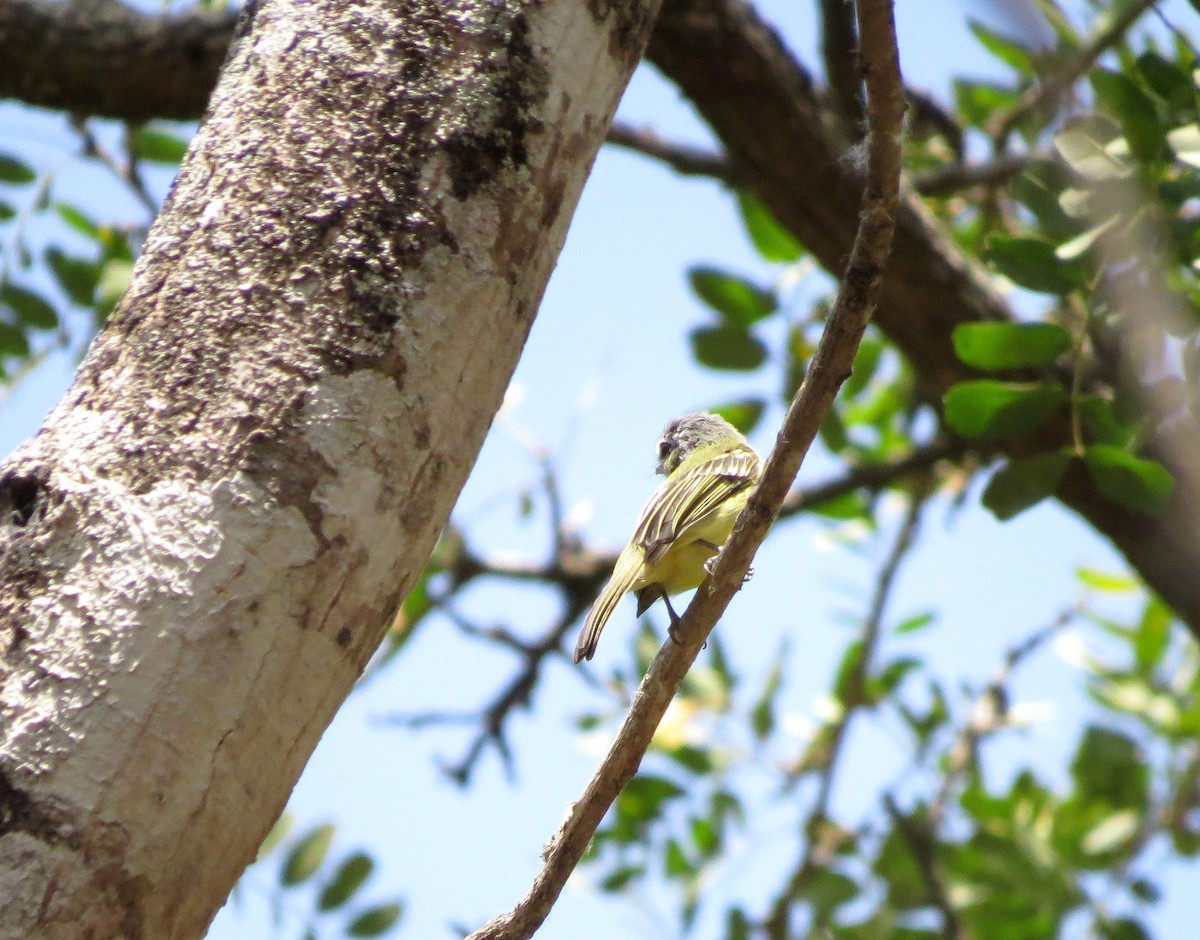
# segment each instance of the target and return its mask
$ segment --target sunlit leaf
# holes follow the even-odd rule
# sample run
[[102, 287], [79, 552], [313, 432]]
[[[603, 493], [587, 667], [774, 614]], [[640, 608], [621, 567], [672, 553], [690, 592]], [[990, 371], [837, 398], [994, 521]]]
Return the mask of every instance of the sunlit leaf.
[[285, 886], [294, 886], [310, 878], [318, 870], [325, 858], [335, 833], [335, 826], [330, 822], [317, 827], [311, 831], [297, 844], [291, 849], [280, 873], [280, 882]]
[[790, 263], [795, 261], [803, 254], [803, 249], [799, 242], [784, 228], [775, 219], [769, 211], [756, 196], [745, 191], [738, 191], [738, 202], [745, 228], [756, 249], [765, 260], [776, 263]]
[[1063, 327], [1053, 323], [971, 323], [960, 325], [954, 330], [953, 339], [956, 354], [966, 364], [985, 371], [991, 371], [1052, 365], [1072, 344], [1071, 336]]
[[1023, 435], [1037, 429], [1053, 416], [1067, 401], [1067, 392], [1060, 384], [1051, 382], [1025, 383], [1007, 383], [991, 380], [980, 380], [956, 384], [947, 392], [945, 400], [945, 414], [947, 422], [956, 432], [971, 438], [1003, 438]]
[[742, 277], [710, 267], [696, 267], [689, 270], [688, 276], [692, 289], [700, 299], [723, 318], [728, 324], [740, 327], [747, 327], [770, 315], [777, 309], [777, 301], [773, 292], [761, 288]]

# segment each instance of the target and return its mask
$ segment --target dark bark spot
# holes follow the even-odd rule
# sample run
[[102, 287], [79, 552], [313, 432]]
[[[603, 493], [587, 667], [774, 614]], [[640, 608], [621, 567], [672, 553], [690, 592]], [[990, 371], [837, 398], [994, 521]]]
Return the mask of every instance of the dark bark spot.
[[547, 96], [548, 76], [529, 39], [530, 28], [525, 16], [518, 14], [510, 17], [497, 16], [493, 28], [505, 32], [507, 58], [485, 71], [486, 79], [474, 93], [478, 96], [476, 120], [448, 135], [442, 147], [449, 157], [453, 194], [460, 199], [467, 199], [503, 170], [525, 165], [528, 159], [527, 137], [542, 130], [542, 122], [531, 116], [531, 111]]
[[44, 507], [44, 492], [49, 480], [48, 473], [43, 467], [30, 472], [6, 474], [0, 481], [0, 523], [24, 527], [32, 520], [39, 507]]
[[338, 632], [336, 636], [336, 642], [339, 647], [346, 648], [349, 644], [352, 638], [352, 630], [348, 627], [342, 627]]
[[2, 768], [0, 768], [0, 835], [17, 832], [27, 834], [47, 845], [54, 845], [64, 841], [60, 829], [62, 821], [58, 814], [47, 811], [31, 798], [28, 793], [16, 786]]
[[648, 5], [637, 0], [588, 0], [587, 5], [594, 21], [601, 26], [607, 25], [610, 31], [609, 54], [616, 60], [625, 62], [630, 69], [641, 53], [644, 46], [643, 37], [651, 26]]

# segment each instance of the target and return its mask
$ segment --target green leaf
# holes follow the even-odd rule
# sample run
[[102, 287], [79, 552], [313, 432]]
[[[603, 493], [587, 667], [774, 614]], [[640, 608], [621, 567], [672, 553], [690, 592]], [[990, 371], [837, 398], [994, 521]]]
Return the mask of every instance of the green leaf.
[[688, 860], [677, 840], [669, 839], [666, 845], [664, 864], [665, 875], [669, 878], [677, 878], [690, 876], [694, 874], [695, 868]]
[[752, 707], [750, 714], [750, 724], [756, 739], [761, 742], [771, 734], [775, 726], [775, 702], [783, 681], [783, 664], [786, 653], [786, 645], [780, 648], [760, 694]]
[[901, 635], [916, 632], [922, 630], [931, 625], [936, 621], [936, 614], [932, 612], [927, 611], [907, 618], [895, 627], [893, 631], [894, 635]]
[[69, 256], [56, 247], [47, 248], [45, 255], [46, 260], [57, 282], [70, 299], [77, 305], [86, 307], [92, 305], [99, 276], [98, 265], [80, 258]]
[[628, 783], [618, 796], [616, 806], [618, 815], [637, 822], [649, 821], [658, 817], [666, 803], [685, 794], [684, 789], [677, 784], [664, 778], [650, 775], [639, 775]]
[[1154, 51], [1148, 51], [1138, 56], [1136, 62], [1138, 70], [1153, 93], [1166, 102], [1172, 112], [1185, 111], [1195, 100], [1195, 87], [1189, 75], [1185, 71]]
[[993, 235], [989, 240], [984, 257], [997, 271], [1018, 285], [1035, 292], [1064, 295], [1087, 285], [1087, 271], [1077, 264], [1059, 259], [1055, 253], [1056, 245], [1039, 238]]
[[186, 152], [188, 142], [166, 131], [143, 127], [135, 132], [132, 141], [134, 153], [141, 159], [166, 164], [180, 164]]
[[956, 109], [960, 118], [969, 126], [982, 128], [986, 126], [996, 112], [1011, 106], [1017, 102], [1017, 92], [1011, 88], [991, 83], [954, 79], [953, 84], [953, 91]]
[[1174, 481], [1167, 469], [1157, 461], [1141, 458], [1112, 445], [1094, 444], [1086, 449], [1084, 458], [1090, 476], [1097, 487], [1107, 498], [1129, 509], [1151, 515], [1162, 515], [1167, 509], [1174, 491]]
[[1074, 126], [1063, 130], [1054, 136], [1055, 147], [1069, 167], [1083, 177], [1093, 182], [1127, 178], [1132, 171], [1130, 166], [1085, 128], [1081, 126]]
[[737, 196], [744, 226], [757, 251], [765, 260], [775, 263], [793, 263], [803, 254], [803, 247], [790, 233], [778, 223], [770, 212], [756, 196], [745, 191], [739, 191]]
[[1062, 451], [1028, 458], [1011, 460], [992, 476], [982, 496], [983, 505], [1002, 521], [1010, 519], [1044, 499], [1054, 494], [1069, 463], [1070, 457]]
[[773, 292], [760, 288], [744, 278], [710, 267], [696, 267], [689, 270], [688, 277], [692, 288], [699, 298], [722, 317], [727, 324], [744, 328], [750, 326], [776, 311], [778, 304]]
[[55, 211], [66, 224], [79, 233], [90, 239], [99, 240], [101, 233], [100, 227], [75, 206], [62, 202], [57, 202], [54, 206]]
[[344, 905], [372, 874], [375, 864], [372, 858], [360, 851], [348, 857], [340, 866], [321, 892], [317, 905], [319, 910], [328, 911]]
[[990, 371], [1052, 365], [1062, 353], [1070, 348], [1072, 341], [1068, 331], [1055, 323], [966, 323], [958, 326], [953, 333], [953, 341], [956, 353], [963, 362], [978, 369]]
[[276, 821], [260, 846], [256, 855], [255, 862], [260, 861], [275, 850], [284, 839], [290, 831], [294, 823], [294, 818], [290, 813], [285, 811]]
[[971, 438], [1004, 438], [1024, 435], [1038, 428], [1053, 416], [1067, 400], [1067, 393], [1061, 385], [1051, 382], [1025, 383], [1008, 383], [992, 380], [976, 380], [957, 384], [948, 391], [945, 398], [945, 415], [947, 423], [958, 433]]
[[1093, 589], [1101, 591], [1122, 593], [1134, 590], [1138, 587], [1138, 580], [1128, 575], [1115, 575], [1088, 568], [1078, 568], [1075, 575], [1081, 583]]
[[702, 775], [708, 773], [714, 769], [715, 763], [708, 749], [692, 745], [682, 745], [663, 752], [672, 760], [694, 773]]
[[972, 19], [967, 22], [970, 30], [985, 50], [1020, 73], [1032, 75], [1034, 71], [1034, 65], [1028, 51], [1016, 40], [1002, 35], [976, 20]]
[[1111, 921], [1106, 921], [1099, 924], [1099, 937], [1103, 940], [1151, 940], [1150, 934], [1136, 921], [1129, 918], [1118, 918]]
[[0, 199], [0, 223], [6, 222], [15, 217], [16, 211], [12, 205]]
[[318, 869], [324, 860], [332, 841], [335, 831], [334, 823], [326, 823], [312, 830], [292, 848], [281, 870], [280, 876], [281, 884], [286, 887], [296, 885], [310, 878]]
[[0, 153], [0, 183], [15, 185], [21, 185], [33, 182], [37, 177], [36, 172], [24, 161], [10, 154]]
[[1137, 627], [1134, 638], [1134, 650], [1139, 667], [1145, 671], [1150, 671], [1159, 664], [1169, 645], [1173, 618], [1172, 611], [1156, 596], [1150, 596]]
[[855, 898], [859, 892], [858, 884], [852, 879], [831, 869], [818, 867], [814, 869], [809, 879], [796, 894], [807, 901], [812, 905], [814, 918], [818, 923], [827, 920], [837, 908]]
[[694, 356], [699, 363], [713, 369], [729, 371], [751, 371], [761, 366], [767, 359], [767, 350], [762, 343], [745, 329], [730, 325], [694, 329], [690, 335]]
[[1161, 152], [1164, 140], [1164, 132], [1159, 122], [1154, 102], [1126, 75], [1097, 68], [1090, 73], [1089, 78], [1100, 106], [1118, 120], [1131, 151], [1139, 160], [1148, 161], [1155, 159]]
[[399, 902], [393, 902], [371, 908], [358, 915], [346, 928], [347, 937], [374, 937], [382, 935], [392, 929], [402, 916], [403, 908]]
[[635, 879], [641, 877], [645, 872], [644, 867], [639, 865], [625, 865], [619, 867], [603, 879], [600, 883], [601, 890], [608, 892], [618, 892]]
[[755, 398], [732, 402], [712, 407], [710, 411], [722, 417], [744, 434], [749, 434], [758, 424], [762, 416], [766, 403], [761, 399]]
[[1099, 395], [1083, 395], [1076, 402], [1085, 428], [1095, 443], [1126, 447], [1137, 435], [1137, 424], [1119, 421], [1116, 415], [1113, 401]]
[[0, 356], [11, 356], [22, 358], [29, 356], [30, 349], [26, 335], [23, 331], [7, 323], [0, 321]]
[[38, 329], [56, 329], [59, 323], [58, 315], [53, 307], [39, 295], [11, 283], [5, 283], [0, 288], [0, 302], [13, 310], [19, 323]]
[[1071, 767], [1071, 773], [1081, 796], [1087, 800], [1099, 800], [1114, 808], [1143, 808], [1148, 795], [1149, 771], [1139, 757], [1137, 746], [1131, 738], [1120, 732], [1092, 725], [1085, 730]]

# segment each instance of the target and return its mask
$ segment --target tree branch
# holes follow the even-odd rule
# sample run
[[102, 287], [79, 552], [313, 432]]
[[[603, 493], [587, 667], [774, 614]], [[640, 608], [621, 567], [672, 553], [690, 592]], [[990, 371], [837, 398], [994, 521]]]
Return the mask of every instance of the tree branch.
[[1016, 126], [1028, 116], [1058, 101], [1095, 63], [1107, 51], [1122, 40], [1125, 34], [1140, 17], [1155, 4], [1158, 0], [1135, 0], [1104, 29], [1090, 40], [1071, 63], [1026, 91], [1010, 109], [996, 116], [989, 129], [989, 135], [1002, 148]]
[[621, 788], [634, 775], [656, 729], [677, 688], [724, 609], [741, 585], [755, 551], [765, 536], [836, 393], [851, 370], [854, 354], [876, 303], [893, 234], [900, 175], [900, 136], [905, 105], [891, 7], [889, 0], [862, 0], [858, 3], [871, 132], [867, 179], [860, 229], [838, 299], [808, 373], [789, 410], [762, 477], [715, 566], [712, 576], [699, 590], [684, 615], [679, 633], [682, 642], [667, 641], [652, 663], [614, 743], [569, 816], [544, 853], [544, 865], [528, 893], [511, 912], [499, 916], [471, 935], [472, 940], [527, 938], [540, 926]]
[[182, 14], [154, 15], [132, 10], [118, 3], [46, 2], [42, 0], [6, 0], [0, 4], [0, 97], [18, 99], [33, 105], [71, 112], [136, 122], [158, 118], [192, 120], [202, 115], [229, 47], [239, 14], [235, 11], [190, 10]]
[[607, 134], [606, 143], [634, 151], [664, 163], [682, 175], [712, 178], [735, 189], [739, 184], [737, 174], [726, 158], [721, 153], [666, 140], [649, 128], [637, 128], [621, 123], [614, 123]]
[[842, 713], [828, 729], [827, 739], [821, 751], [824, 762], [820, 767], [817, 795], [803, 826], [805, 842], [800, 860], [763, 925], [764, 932], [772, 940], [786, 940], [791, 935], [790, 924], [791, 911], [795, 900], [819, 868], [828, 860], [825, 856], [828, 839], [822, 838], [822, 830], [829, 825], [829, 809], [839, 762], [853, 717], [864, 704], [863, 690], [879, 640], [884, 615], [901, 563], [913, 544], [926, 494], [924, 490], [914, 497], [891, 550], [879, 572], [868, 612], [864, 619], [860, 638], [861, 652], [844, 687], [845, 693], [841, 701]]
[[858, 139], [861, 133], [864, 116], [862, 97], [862, 82], [856, 58], [857, 34], [853, 4], [847, 0], [820, 0], [821, 48], [826, 76], [834, 105], [852, 139]]

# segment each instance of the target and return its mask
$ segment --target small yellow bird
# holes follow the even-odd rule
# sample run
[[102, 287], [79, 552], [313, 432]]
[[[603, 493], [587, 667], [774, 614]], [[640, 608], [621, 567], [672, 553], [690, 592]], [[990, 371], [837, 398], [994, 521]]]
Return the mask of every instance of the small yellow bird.
[[681, 417], [668, 424], [659, 443], [657, 472], [666, 478], [644, 508], [631, 541], [620, 554], [611, 577], [589, 611], [574, 652], [575, 663], [592, 658], [601, 632], [621, 597], [630, 591], [637, 593], [639, 616], [661, 597], [665, 603], [674, 628], [679, 620], [668, 597], [700, 586], [712, 560], [724, 544], [761, 473], [762, 461], [742, 434], [720, 416], [701, 412]]

